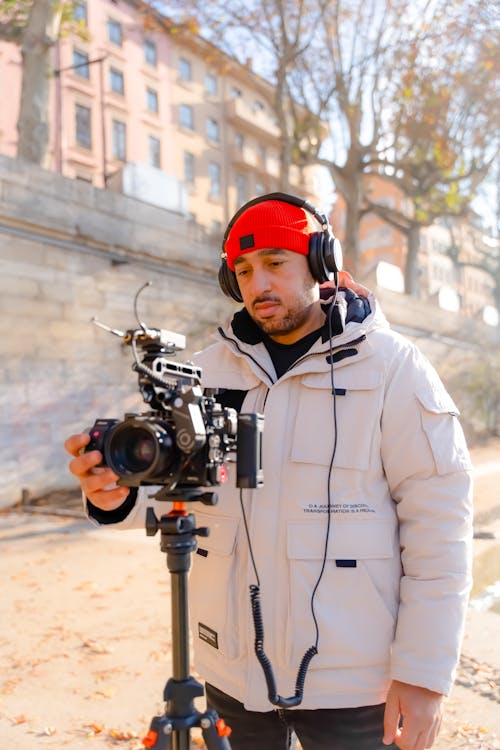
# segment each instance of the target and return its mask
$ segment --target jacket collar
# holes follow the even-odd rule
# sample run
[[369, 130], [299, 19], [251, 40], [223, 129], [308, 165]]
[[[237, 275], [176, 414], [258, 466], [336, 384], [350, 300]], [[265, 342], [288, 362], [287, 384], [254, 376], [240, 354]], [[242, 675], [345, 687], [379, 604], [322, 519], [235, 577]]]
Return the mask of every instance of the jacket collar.
[[[325, 321], [321, 334], [323, 343], [330, 340], [330, 327], [328, 318], [331, 314], [331, 332], [333, 337], [337, 337], [344, 332], [346, 324], [353, 322], [361, 323], [371, 312], [369, 300], [358, 296], [351, 290], [344, 288], [339, 289], [338, 299], [335, 300], [333, 290], [324, 286], [320, 290], [322, 310], [325, 314]], [[232, 333], [242, 342], [252, 346], [263, 342], [263, 334], [261, 330], [251, 317], [245, 307], [234, 315], [231, 324]]]
[[[270, 386], [275, 382], [275, 372], [268, 352], [262, 341], [260, 330], [253, 322], [245, 310], [240, 310], [226, 327], [219, 327], [213, 336], [230, 349], [236, 358], [235, 382], [242, 378], [250, 379], [246, 387], [252, 387], [249, 382], [254, 377]], [[366, 339], [366, 335], [376, 328], [389, 326], [374, 296], [370, 294], [366, 301], [371, 312], [359, 323], [355, 316], [347, 321], [347, 314], [344, 320], [342, 332], [332, 338], [333, 362], [336, 369], [352, 361], [350, 357], [344, 357], [341, 353], [344, 348], [356, 349], [356, 361], [370, 357], [373, 348]], [[329, 372], [330, 342], [318, 339], [305, 356], [291, 368], [290, 374], [298, 374], [312, 371]], [[339, 304], [347, 306], [347, 302], [341, 301], [344, 295], [339, 293]], [[227, 380], [227, 371], [223, 375]], [[250, 327], [245, 325], [250, 320]], [[286, 373], [281, 379], [287, 378]], [[236, 325], [232, 325], [236, 318]], [[236, 364], [240, 359], [240, 366]], [[241, 336], [235, 333], [235, 329]]]

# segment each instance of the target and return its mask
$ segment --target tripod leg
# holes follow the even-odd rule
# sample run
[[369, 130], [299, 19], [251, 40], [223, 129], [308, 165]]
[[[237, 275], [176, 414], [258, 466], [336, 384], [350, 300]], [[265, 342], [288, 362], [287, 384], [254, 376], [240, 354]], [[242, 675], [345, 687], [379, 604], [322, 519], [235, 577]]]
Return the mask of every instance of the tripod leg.
[[200, 725], [202, 729], [202, 735], [208, 750], [232, 750], [228, 738], [232, 730], [225, 724], [224, 719], [220, 719], [215, 711], [209, 709], [201, 716]]

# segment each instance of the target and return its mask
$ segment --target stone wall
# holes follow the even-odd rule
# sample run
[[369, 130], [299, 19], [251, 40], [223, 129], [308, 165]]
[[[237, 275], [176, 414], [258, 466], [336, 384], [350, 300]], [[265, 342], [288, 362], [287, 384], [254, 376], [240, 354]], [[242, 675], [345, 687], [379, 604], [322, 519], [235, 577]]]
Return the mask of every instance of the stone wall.
[[[219, 247], [179, 215], [0, 156], [0, 305], [2, 328], [0, 339], [0, 405], [2, 416], [0, 428], [0, 507], [18, 502], [24, 489], [35, 497], [53, 489], [76, 486], [67, 469], [68, 458], [62, 447], [65, 437], [92, 424], [95, 417], [122, 417], [124, 412], [145, 409], [136, 389], [137, 375], [131, 370], [132, 352], [121, 340], [91, 324], [93, 315], [111, 327], [124, 330], [136, 326], [133, 303], [136, 291], [149, 280], [154, 283], [139, 296], [138, 313], [149, 326], [162, 326], [187, 336], [187, 349], [177, 357], [181, 362], [207, 342], [215, 323], [225, 319], [235, 307], [223, 297], [216, 282]], [[490, 347], [498, 347], [498, 331], [436, 309], [425, 308], [408, 298], [378, 290], [384, 308], [393, 325], [416, 341], [439, 369]]]
[[152, 280], [152, 285], [141, 293], [138, 304], [139, 317], [150, 326], [161, 326], [187, 336], [187, 350], [176, 356], [181, 362], [208, 340], [214, 321], [226, 318], [233, 306], [217, 289], [218, 247], [189, 225], [182, 216], [11, 160], [0, 156], [0, 306], [2, 326], [0, 341], [0, 406], [2, 417], [0, 428], [0, 507], [18, 501], [24, 488], [36, 496], [50, 490], [75, 484], [67, 469], [68, 460], [62, 446], [66, 436], [92, 424], [94, 417], [122, 417], [125, 410], [146, 409], [137, 391], [137, 376], [132, 370], [132, 350], [119, 339], [90, 323], [93, 316], [115, 329], [135, 328], [134, 297], [141, 285]]

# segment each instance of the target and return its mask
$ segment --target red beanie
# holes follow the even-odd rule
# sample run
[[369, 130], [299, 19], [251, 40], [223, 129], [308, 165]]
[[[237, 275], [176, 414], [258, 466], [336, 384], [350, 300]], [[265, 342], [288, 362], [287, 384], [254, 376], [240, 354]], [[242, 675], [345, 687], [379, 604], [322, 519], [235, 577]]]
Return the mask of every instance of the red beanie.
[[256, 250], [266, 248], [274, 248], [285, 249], [305, 255], [309, 253], [309, 239], [314, 230], [309, 226], [309, 215], [306, 210], [296, 205], [276, 200], [269, 200], [260, 202], [248, 208], [237, 218], [230, 230], [229, 235], [224, 245], [224, 250], [227, 256], [227, 263], [230, 269], [234, 271], [234, 260], [241, 255]]

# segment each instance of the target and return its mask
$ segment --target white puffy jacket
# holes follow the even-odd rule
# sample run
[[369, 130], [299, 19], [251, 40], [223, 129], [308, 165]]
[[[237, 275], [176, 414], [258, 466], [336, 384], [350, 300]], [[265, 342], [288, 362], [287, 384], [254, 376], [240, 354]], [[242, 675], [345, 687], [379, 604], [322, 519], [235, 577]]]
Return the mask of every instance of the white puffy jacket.
[[[217, 342], [198, 354], [195, 361], [203, 368], [203, 385], [248, 391], [241, 412], [259, 411], [265, 415], [263, 447], [264, 486], [257, 490], [242, 490], [250, 538], [260, 582], [266, 653], [273, 666], [279, 695], [293, 696], [297, 671], [304, 652], [315, 643], [315, 627], [311, 609], [311, 594], [320, 574], [328, 532], [327, 562], [313, 604], [319, 631], [318, 654], [310, 661], [301, 708], [311, 709], [360, 706], [383, 703], [391, 678], [446, 693], [450, 690], [459, 654], [470, 584], [472, 524], [471, 466], [456, 407], [430, 364], [413, 344], [390, 329], [374, 298], [370, 297], [372, 312], [362, 323], [348, 323], [342, 333], [334, 338], [333, 396], [328, 344], [319, 341], [276, 382], [273, 365], [263, 343], [248, 345], [237, 339], [230, 328], [217, 334]], [[271, 710], [263, 674], [254, 652], [254, 629], [249, 600], [249, 586], [255, 583], [235, 480], [230, 468], [229, 481], [217, 490], [220, 499], [217, 507], [191, 506], [198, 526], [210, 526], [210, 537], [198, 540], [200, 554], [194, 554], [189, 593], [196, 668], [203, 678], [254, 710]], [[142, 488], [135, 507], [120, 528], [143, 525], [146, 505], [155, 506]], [[330, 513], [327, 487], [330, 475]], [[164, 503], [155, 508], [166, 513]]]

